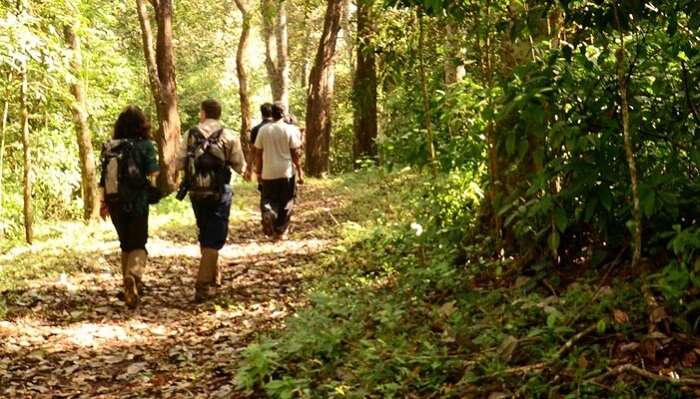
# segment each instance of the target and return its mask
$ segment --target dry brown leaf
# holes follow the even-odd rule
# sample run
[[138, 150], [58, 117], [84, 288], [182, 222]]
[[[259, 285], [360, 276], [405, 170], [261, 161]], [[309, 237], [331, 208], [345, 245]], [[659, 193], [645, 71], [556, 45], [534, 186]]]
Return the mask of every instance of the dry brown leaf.
[[589, 365], [589, 362], [583, 353], [577, 360], [577, 365], [581, 368], [583, 369], [587, 369]]
[[681, 365], [685, 368], [691, 368], [697, 363], [698, 357], [695, 352], [696, 351], [689, 351], [683, 355], [683, 357], [681, 361]]
[[619, 309], [614, 309], [613, 312], [613, 318], [617, 324], [625, 324], [629, 322], [630, 321], [629, 317], [626, 312], [623, 311]]
[[666, 312], [665, 308], [661, 306], [656, 306], [658, 307], [653, 308], [649, 315], [650, 322], [654, 323], [655, 324], [667, 318], [668, 318], [667, 312]]

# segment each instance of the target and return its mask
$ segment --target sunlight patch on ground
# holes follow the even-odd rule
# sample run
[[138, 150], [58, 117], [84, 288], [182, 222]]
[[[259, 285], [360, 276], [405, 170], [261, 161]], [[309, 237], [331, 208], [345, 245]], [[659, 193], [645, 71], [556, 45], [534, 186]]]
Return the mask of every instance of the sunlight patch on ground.
[[8, 353], [20, 351], [24, 348], [43, 346], [48, 346], [51, 351], [60, 351], [74, 347], [89, 348], [102, 348], [116, 345], [118, 346], [138, 344], [144, 342], [154, 335], [161, 336], [169, 335], [173, 332], [166, 326], [134, 320], [130, 320], [120, 324], [114, 323], [98, 323], [84, 322], [76, 323], [65, 326], [53, 326], [43, 324], [41, 320], [30, 317], [24, 317], [13, 322], [5, 321], [0, 321], [0, 338], [2, 338], [4, 349]]
[[[332, 241], [327, 239], [313, 239], [291, 240], [293, 239], [278, 242], [266, 241], [253, 241], [246, 243], [230, 244], [225, 246], [220, 252], [220, 257], [225, 261], [233, 261], [253, 256], [258, 257], [268, 255], [275, 255], [286, 254], [291, 255], [306, 254], [310, 254], [318, 252], [328, 248]], [[180, 257], [199, 258], [200, 254], [200, 249], [198, 243], [184, 244], [158, 238], [151, 238], [148, 244], [149, 257]]]

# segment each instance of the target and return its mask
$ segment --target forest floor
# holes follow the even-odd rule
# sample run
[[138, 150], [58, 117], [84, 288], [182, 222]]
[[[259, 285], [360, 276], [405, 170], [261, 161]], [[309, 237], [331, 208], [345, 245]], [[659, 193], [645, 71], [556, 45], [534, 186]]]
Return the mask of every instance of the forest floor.
[[348, 208], [351, 190], [342, 180], [313, 181], [302, 187], [289, 240], [275, 244], [264, 238], [259, 228], [258, 193], [252, 184], [236, 185], [228, 243], [220, 255], [225, 281], [215, 300], [202, 304], [191, 303], [199, 254], [193, 217], [187, 201], [181, 203], [168, 199], [152, 210], [149, 243], [150, 260], [143, 279], [148, 289], [137, 310], [128, 310], [116, 296], [121, 286], [118, 243], [109, 221], [93, 227], [70, 223], [41, 226], [35, 245], [10, 247], [0, 258], [0, 397], [236, 397], [244, 395], [234, 389], [230, 367], [242, 350], [258, 333], [281, 327], [284, 319], [303, 303], [301, 294], [306, 266], [335, 242], [338, 225], [354, 213]]

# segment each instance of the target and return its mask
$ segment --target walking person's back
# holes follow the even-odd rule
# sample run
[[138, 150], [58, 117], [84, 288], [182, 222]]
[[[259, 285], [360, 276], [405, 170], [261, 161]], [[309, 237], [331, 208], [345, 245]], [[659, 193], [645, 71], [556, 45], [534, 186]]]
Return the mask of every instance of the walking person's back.
[[149, 180], [154, 181], [159, 171], [155, 148], [149, 139], [150, 124], [141, 109], [131, 105], [120, 114], [115, 124], [113, 138], [104, 144], [102, 152], [102, 174], [100, 183], [102, 204], [100, 212], [103, 218], [110, 215], [119, 238], [121, 251], [121, 266], [123, 278], [123, 298], [128, 306], [132, 308], [136, 307], [143, 292], [142, 275], [146, 266], [147, 258], [146, 246], [148, 235], [149, 204], [160, 197], [149, 194], [153, 188]]
[[220, 104], [214, 100], [207, 100], [201, 103], [200, 124], [189, 130], [185, 137], [185, 142], [180, 155], [180, 168], [185, 168], [185, 177], [178, 198], [182, 199], [188, 191], [197, 223], [201, 255], [195, 290], [195, 302], [201, 302], [212, 296], [214, 289], [221, 284], [221, 274], [218, 265], [218, 254], [225, 244], [228, 234], [230, 211], [233, 193], [231, 186], [232, 170], [242, 175], [246, 164], [239, 139], [230, 129], [226, 129], [220, 122], [222, 110]]
[[299, 163], [301, 142], [299, 129], [295, 126], [284, 122], [284, 109], [275, 103], [273, 107], [273, 116], [274, 122], [267, 124], [261, 128], [254, 145], [258, 149], [257, 160], [259, 179], [262, 183], [261, 208], [263, 227], [265, 234], [279, 239], [286, 235], [290, 220], [296, 193], [296, 183], [303, 183], [303, 172]]

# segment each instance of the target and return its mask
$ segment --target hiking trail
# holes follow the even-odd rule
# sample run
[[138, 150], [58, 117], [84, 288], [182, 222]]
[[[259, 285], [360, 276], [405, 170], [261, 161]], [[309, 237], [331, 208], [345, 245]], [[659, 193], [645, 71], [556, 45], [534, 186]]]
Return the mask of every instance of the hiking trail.
[[[32, 277], [17, 286], [1, 292], [7, 307], [6, 317], [0, 323], [0, 397], [103, 398], [126, 397], [243, 397], [232, 381], [236, 361], [241, 351], [258, 334], [281, 326], [285, 317], [303, 305], [302, 291], [305, 278], [305, 267], [338, 239], [333, 229], [343, 218], [341, 210], [349, 191], [322, 181], [313, 181], [301, 188], [288, 241], [274, 243], [264, 238], [260, 230], [257, 192], [252, 184], [236, 184], [228, 242], [221, 252], [220, 264], [225, 278], [216, 298], [204, 304], [193, 304], [194, 283], [199, 257], [194, 218], [188, 204], [171, 202], [151, 212], [148, 267], [143, 275], [147, 290], [136, 310], [129, 310], [116, 296], [121, 287], [118, 242], [109, 221], [100, 226], [112, 240], [93, 239], [78, 226], [74, 238], [66, 238], [53, 231], [44, 245], [14, 249], [0, 257], [0, 269], [17, 267], [16, 273]], [[64, 270], [42, 275], [40, 268]], [[30, 270], [37, 261], [46, 264], [35, 271]]]

